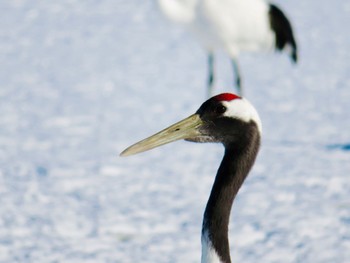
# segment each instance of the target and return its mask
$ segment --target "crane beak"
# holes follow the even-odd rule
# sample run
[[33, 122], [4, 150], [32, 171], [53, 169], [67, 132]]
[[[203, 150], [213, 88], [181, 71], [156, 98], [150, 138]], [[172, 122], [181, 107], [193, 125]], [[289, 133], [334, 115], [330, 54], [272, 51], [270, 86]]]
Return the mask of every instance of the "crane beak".
[[201, 136], [200, 128], [203, 124], [203, 122], [198, 114], [194, 114], [178, 122], [159, 132], [145, 139], [138, 142], [124, 150], [119, 156], [127, 156], [135, 154], [149, 150], [168, 143], [182, 139], [193, 140], [196, 138]]

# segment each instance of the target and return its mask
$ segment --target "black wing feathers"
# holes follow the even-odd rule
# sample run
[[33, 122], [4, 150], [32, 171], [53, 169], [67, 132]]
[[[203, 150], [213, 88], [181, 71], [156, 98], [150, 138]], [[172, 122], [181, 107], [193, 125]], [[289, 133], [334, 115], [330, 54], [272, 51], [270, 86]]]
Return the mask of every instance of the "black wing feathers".
[[291, 59], [295, 62], [297, 62], [298, 57], [297, 56], [297, 46], [294, 37], [291, 24], [283, 12], [276, 6], [272, 4], [270, 4], [269, 16], [271, 29], [275, 32], [276, 40], [276, 49], [281, 50], [288, 44], [290, 45], [292, 49], [291, 54]]

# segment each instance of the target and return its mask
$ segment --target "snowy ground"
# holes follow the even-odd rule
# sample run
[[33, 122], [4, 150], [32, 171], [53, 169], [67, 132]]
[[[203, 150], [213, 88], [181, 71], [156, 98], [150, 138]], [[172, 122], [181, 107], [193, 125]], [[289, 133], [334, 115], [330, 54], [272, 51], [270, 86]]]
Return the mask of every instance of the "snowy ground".
[[[14, 0], [0, 2], [0, 113], [0, 262], [200, 262], [200, 231], [202, 215], [216, 170], [222, 155], [222, 147], [218, 145], [201, 145], [180, 142], [129, 158], [119, 158], [118, 154], [128, 145], [194, 112], [205, 99], [206, 58], [204, 52], [190, 36], [164, 19], [158, 11], [154, 0], [86, 0], [37, 1]], [[263, 145], [256, 164], [234, 204], [230, 228], [231, 251], [234, 262], [350, 263], [350, 77], [350, 59], [349, 46], [350, 2], [342, 0], [283, 1], [279, 2], [293, 22], [300, 47], [300, 65], [293, 67], [286, 56], [269, 54], [256, 56], [245, 54], [240, 57], [247, 97], [253, 102], [260, 113], [264, 127]], [[231, 72], [227, 58], [220, 53], [218, 91], [231, 91]]]

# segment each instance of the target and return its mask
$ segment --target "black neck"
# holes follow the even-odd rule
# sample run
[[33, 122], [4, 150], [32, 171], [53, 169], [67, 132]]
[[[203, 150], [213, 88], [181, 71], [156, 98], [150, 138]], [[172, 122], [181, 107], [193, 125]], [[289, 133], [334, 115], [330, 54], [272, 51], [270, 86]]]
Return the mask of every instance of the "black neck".
[[206, 232], [211, 243], [211, 244], [223, 262], [227, 263], [231, 262], [229, 249], [228, 230], [229, 221], [232, 204], [238, 191], [246, 178], [255, 160], [258, 150], [260, 142], [260, 136], [256, 135], [248, 144], [238, 145], [240, 144], [227, 145], [225, 148], [225, 154], [218, 171], [215, 180], [204, 214], [202, 233]]

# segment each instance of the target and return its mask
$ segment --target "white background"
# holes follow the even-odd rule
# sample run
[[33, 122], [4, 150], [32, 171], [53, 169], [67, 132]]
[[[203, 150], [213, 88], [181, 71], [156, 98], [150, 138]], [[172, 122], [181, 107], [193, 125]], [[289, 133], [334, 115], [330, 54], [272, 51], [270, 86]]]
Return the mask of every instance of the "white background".
[[[200, 235], [202, 215], [223, 150], [221, 145], [178, 142], [130, 158], [121, 158], [117, 155], [127, 146], [193, 113], [206, 98], [206, 52], [184, 30], [167, 21], [160, 13], [154, 0], [85, 0], [36, 1], [8, 0], [0, 2], [0, 262], [134, 262], [200, 262]], [[246, 96], [258, 109], [263, 123], [263, 143], [257, 162], [241, 190], [233, 206], [230, 228], [231, 253], [234, 262], [350, 263], [350, 61], [350, 2], [342, 0], [281, 1], [277, 3], [285, 11], [292, 22], [300, 50], [300, 62], [294, 67], [285, 54], [241, 54], [240, 59]], [[218, 54], [216, 92], [234, 91], [230, 62], [224, 54]]]

